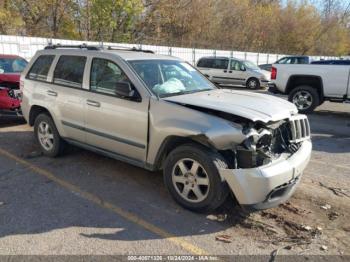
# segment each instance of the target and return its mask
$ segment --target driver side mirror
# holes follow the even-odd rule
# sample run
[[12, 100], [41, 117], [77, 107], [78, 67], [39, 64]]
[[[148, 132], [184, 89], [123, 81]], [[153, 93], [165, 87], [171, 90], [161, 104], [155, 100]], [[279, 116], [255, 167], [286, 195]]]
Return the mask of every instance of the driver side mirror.
[[115, 93], [116, 95], [121, 97], [135, 100], [139, 100], [137, 94], [129, 82], [117, 82], [115, 86]]

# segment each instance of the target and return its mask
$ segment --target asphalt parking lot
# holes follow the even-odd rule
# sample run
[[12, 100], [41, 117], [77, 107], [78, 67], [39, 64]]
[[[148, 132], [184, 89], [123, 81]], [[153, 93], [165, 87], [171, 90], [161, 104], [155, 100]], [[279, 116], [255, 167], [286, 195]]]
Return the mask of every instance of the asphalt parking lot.
[[312, 160], [306, 170], [302, 182], [295, 194], [289, 202], [277, 208], [250, 214], [245, 213], [229, 199], [221, 209], [212, 214], [196, 214], [183, 209], [174, 202], [164, 187], [161, 173], [154, 173], [74, 147], [69, 147], [65, 155], [55, 159], [48, 158], [41, 155], [33, 137], [32, 128], [17, 118], [4, 118], [0, 120], [0, 254], [22, 255], [35, 254], [45, 255], [60, 254], [80, 255], [133, 254], [210, 254], [214, 255], [247, 254], [260, 254], [269, 255], [274, 251], [279, 254], [317, 254], [350, 255], [350, 112], [350, 105], [325, 103], [310, 117], [313, 142]]

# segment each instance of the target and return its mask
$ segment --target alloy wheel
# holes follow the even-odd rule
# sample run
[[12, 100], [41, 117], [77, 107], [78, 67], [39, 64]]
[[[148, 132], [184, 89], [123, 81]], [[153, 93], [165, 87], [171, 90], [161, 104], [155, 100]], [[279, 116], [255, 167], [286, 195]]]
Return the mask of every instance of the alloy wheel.
[[311, 106], [313, 102], [313, 98], [311, 94], [308, 92], [303, 90], [299, 90], [301, 91], [296, 92], [293, 97], [292, 100], [293, 104], [299, 109], [297, 110], [303, 110], [307, 109]]
[[38, 127], [38, 139], [41, 145], [46, 151], [50, 151], [53, 149], [54, 145], [54, 136], [51, 128], [49, 124], [43, 121], [43, 122], [40, 123]]
[[195, 203], [203, 201], [207, 196], [209, 192], [210, 182], [207, 173], [203, 167], [198, 161], [189, 158], [185, 158], [178, 161], [174, 166], [172, 173], [172, 181], [175, 188], [177, 192], [181, 197], [187, 201]]

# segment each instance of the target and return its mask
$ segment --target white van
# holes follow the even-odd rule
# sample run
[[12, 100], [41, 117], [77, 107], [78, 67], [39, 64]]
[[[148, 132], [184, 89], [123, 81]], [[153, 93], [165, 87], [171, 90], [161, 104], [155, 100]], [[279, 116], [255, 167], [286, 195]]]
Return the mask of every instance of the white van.
[[250, 89], [257, 89], [261, 87], [267, 88], [270, 80], [270, 72], [261, 69], [256, 65], [250, 61], [233, 58], [223, 57], [204, 57], [199, 59], [196, 66], [203, 74], [216, 84], [228, 84], [238, 86], [244, 86]]

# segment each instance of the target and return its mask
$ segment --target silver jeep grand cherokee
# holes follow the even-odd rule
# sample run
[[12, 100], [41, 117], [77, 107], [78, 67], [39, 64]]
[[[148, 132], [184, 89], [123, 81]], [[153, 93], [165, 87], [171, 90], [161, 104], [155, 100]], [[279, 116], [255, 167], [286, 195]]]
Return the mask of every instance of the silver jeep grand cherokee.
[[22, 108], [25, 119], [34, 129], [35, 137], [45, 155], [55, 157], [61, 153], [66, 142], [150, 170], [163, 170], [165, 184], [173, 198], [183, 207], [196, 211], [213, 210], [222, 204], [231, 191], [241, 206], [257, 209], [273, 207], [286, 200], [292, 195], [309, 160], [311, 152], [310, 129], [306, 116], [299, 115], [294, 105], [284, 100], [267, 95], [221, 89], [217, 88], [189, 64], [179, 59], [136, 49], [125, 50], [90, 46], [64, 46], [56, 45], [37, 52], [21, 76], [21, 87], [23, 95]]

